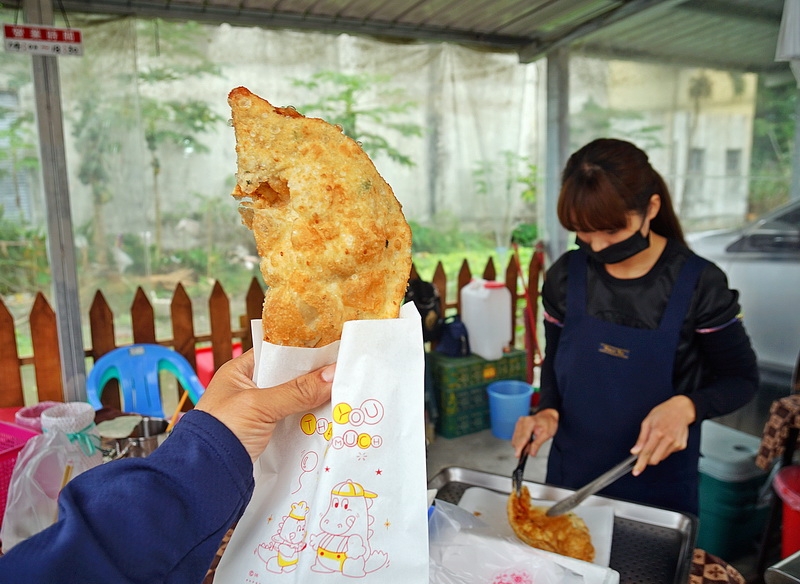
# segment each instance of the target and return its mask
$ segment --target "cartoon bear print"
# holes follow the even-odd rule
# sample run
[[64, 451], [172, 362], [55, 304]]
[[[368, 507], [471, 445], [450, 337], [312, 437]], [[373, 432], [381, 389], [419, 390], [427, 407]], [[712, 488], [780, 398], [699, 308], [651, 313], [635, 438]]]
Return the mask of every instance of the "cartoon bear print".
[[271, 541], [267, 543], [261, 543], [255, 552], [261, 560], [265, 562], [268, 571], [276, 573], [283, 573], [290, 572], [296, 569], [299, 559], [299, 553], [308, 546], [305, 541], [306, 529], [306, 516], [309, 509], [305, 500], [291, 504], [291, 511], [284, 517], [279, 525], [277, 533], [273, 535]]

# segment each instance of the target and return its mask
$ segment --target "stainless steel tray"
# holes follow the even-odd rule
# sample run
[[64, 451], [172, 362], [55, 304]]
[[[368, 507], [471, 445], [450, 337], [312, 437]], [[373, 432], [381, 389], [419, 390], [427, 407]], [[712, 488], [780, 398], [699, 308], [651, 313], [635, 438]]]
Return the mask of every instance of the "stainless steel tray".
[[[692, 556], [697, 536], [698, 521], [696, 517], [674, 511], [593, 495], [582, 504], [595, 504], [612, 505], [615, 514], [611, 550], [610, 567], [620, 574], [620, 584], [687, 584], [691, 568]], [[511, 493], [511, 476], [503, 476], [457, 467], [449, 467], [442, 470], [428, 482], [428, 488], [437, 490], [437, 498], [457, 505], [466, 489], [472, 487], [481, 487], [505, 494]], [[573, 491], [539, 483], [525, 481], [533, 498], [547, 500], [558, 500], [572, 493]]]

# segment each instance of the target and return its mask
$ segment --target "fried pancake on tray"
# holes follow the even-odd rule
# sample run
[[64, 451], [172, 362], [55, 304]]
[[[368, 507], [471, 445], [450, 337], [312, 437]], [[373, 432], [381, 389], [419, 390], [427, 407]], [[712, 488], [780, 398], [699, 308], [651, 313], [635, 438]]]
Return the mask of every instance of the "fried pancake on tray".
[[532, 505], [528, 488], [524, 485], [519, 498], [513, 489], [507, 502], [507, 509], [509, 522], [514, 532], [520, 540], [533, 547], [590, 562], [594, 560], [595, 552], [589, 531], [583, 519], [573, 513], [552, 517], [546, 516], [547, 508]]
[[396, 318], [403, 300], [411, 267], [411, 231], [390, 186], [382, 178], [364, 150], [338, 128], [320, 119], [304, 117], [292, 108], [278, 108], [241, 86], [229, 93], [237, 156], [237, 184], [232, 195], [241, 201], [240, 210], [244, 224], [254, 232], [262, 275], [267, 285], [263, 309], [264, 340], [274, 344], [304, 347], [321, 347], [339, 339], [345, 320]]

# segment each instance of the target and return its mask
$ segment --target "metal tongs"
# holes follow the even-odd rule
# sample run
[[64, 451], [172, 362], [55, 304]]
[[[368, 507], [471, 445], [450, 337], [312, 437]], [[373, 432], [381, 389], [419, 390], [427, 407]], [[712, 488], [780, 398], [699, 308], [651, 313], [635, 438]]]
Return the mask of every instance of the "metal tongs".
[[[518, 464], [514, 471], [512, 473], [512, 487], [517, 496], [520, 496], [525, 466], [528, 456], [527, 445], [520, 457]], [[528, 446], [534, 439], [534, 435], [532, 434], [528, 443]]]
[[615, 466], [572, 494], [553, 505], [547, 510], [546, 515], [552, 517], [564, 514], [570, 511], [585, 499], [624, 475], [632, 469], [639, 455], [631, 455], [622, 462]]

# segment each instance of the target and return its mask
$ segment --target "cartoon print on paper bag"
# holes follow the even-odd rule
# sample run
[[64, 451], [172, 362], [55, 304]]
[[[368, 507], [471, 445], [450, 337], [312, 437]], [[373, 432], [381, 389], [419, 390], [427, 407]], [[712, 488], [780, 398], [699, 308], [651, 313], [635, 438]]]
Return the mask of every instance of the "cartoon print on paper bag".
[[304, 474], [313, 472], [316, 468], [319, 458], [318, 454], [312, 450], [312, 451], [303, 451], [303, 457], [300, 463], [301, 473], [298, 479], [298, 487], [291, 493], [293, 494], [297, 493], [302, 487], [302, 478]]
[[265, 562], [267, 570], [276, 573], [290, 572], [296, 569], [299, 558], [299, 553], [308, 546], [305, 541], [306, 529], [306, 516], [309, 510], [308, 505], [304, 500], [291, 505], [291, 510], [288, 515], [283, 517], [277, 532], [268, 543], [261, 543], [256, 550], [258, 557]]
[[377, 495], [364, 489], [361, 485], [348, 480], [333, 487], [328, 507], [320, 521], [321, 532], [311, 536], [311, 545], [316, 551], [316, 561], [311, 570], [323, 573], [341, 572], [345, 576], [362, 577], [385, 566], [390, 560], [385, 552], [372, 550], [369, 541], [373, 532], [369, 526], [375, 521], [368, 511]]

